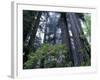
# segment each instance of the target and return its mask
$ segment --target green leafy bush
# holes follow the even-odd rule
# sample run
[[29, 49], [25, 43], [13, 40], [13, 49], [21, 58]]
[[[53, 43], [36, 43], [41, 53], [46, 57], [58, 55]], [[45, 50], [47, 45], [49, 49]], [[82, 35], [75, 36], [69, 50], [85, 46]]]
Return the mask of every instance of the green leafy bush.
[[46, 44], [42, 44], [40, 48], [39, 48], [34, 52], [30, 53], [30, 55], [28, 55], [28, 60], [25, 62], [24, 67], [25, 68], [29, 69], [34, 68], [41, 68], [46, 67], [44, 68], [58, 67], [64, 67], [71, 66], [71, 63], [73, 62], [69, 61], [69, 54], [68, 49], [64, 46], [66, 45], [59, 44], [61, 45], [55, 44], [57, 45]]

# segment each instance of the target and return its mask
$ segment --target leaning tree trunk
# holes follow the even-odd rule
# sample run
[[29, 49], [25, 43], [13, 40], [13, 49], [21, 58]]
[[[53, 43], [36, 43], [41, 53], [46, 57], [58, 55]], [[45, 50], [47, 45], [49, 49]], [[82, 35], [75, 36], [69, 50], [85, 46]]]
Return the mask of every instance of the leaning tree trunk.
[[35, 46], [33, 46], [36, 34], [37, 30], [39, 25], [40, 19], [42, 12], [39, 12], [36, 20], [35, 19], [35, 24], [32, 24], [32, 33], [30, 37], [29, 46], [30, 50], [33, 51], [33, 47]]
[[23, 56], [24, 60], [23, 58], [23, 62], [26, 62], [27, 60], [27, 56], [29, 53], [29, 45], [28, 44], [30, 39], [28, 38], [31, 36], [32, 30], [32, 24], [35, 23], [35, 16], [37, 16], [37, 12], [27, 11], [29, 10], [24, 10], [23, 13], [23, 54], [24, 52]]
[[[34, 20], [33, 19], [31, 24], [30, 28], [31, 26], [30, 34], [30, 38], [28, 44], [25, 49], [26, 50], [28, 51], [26, 52], [25, 53], [23, 57], [26, 58], [22, 60], [24, 60], [23, 63], [27, 61], [29, 52], [32, 52], [34, 47], [34, 44], [33, 46], [35, 38], [37, 30], [39, 25], [40, 19], [42, 12], [38, 12], [38, 15], [36, 17], [38, 18]], [[34, 17], [35, 17], [35, 16], [34, 15]]]

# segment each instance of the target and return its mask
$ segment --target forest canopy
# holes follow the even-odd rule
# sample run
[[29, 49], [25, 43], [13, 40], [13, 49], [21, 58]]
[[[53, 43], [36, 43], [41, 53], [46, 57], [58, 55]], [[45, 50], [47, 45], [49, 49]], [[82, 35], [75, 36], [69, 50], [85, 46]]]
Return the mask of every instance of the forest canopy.
[[85, 66], [90, 66], [91, 64], [91, 14], [89, 13], [83, 13], [65, 12], [61, 12], [43, 11], [39, 11], [23, 10], [23, 69], [31, 69], [42, 68], [46, 68], [65, 67], [71, 67], [80, 66], [78, 67]]

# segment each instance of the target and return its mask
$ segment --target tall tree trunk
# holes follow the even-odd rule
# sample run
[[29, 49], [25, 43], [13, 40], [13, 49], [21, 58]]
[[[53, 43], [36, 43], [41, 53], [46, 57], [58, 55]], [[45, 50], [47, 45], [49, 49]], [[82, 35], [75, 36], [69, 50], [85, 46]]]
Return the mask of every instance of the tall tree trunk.
[[30, 35], [30, 39], [28, 45], [26, 49], [27, 49], [27, 51], [24, 56], [24, 58], [25, 58], [23, 62], [26, 62], [28, 58], [28, 56], [26, 56], [30, 53], [28, 52], [32, 52], [34, 47], [34, 44], [33, 46], [35, 38], [37, 30], [39, 25], [40, 19], [42, 12], [38, 12], [37, 19], [36, 20], [32, 20], [32, 24], [31, 25], [32, 27], [30, 32], [31, 34]]
[[74, 63], [75, 60], [73, 60], [72, 53], [76, 51], [73, 51], [70, 37], [69, 32], [68, 24], [66, 16], [66, 13], [62, 13], [61, 16], [61, 21], [60, 21], [62, 33], [62, 43], [65, 44], [68, 49], [68, 50], [70, 54], [70, 60]]
[[33, 51], [34, 44], [33, 46], [35, 38], [37, 30], [39, 25], [40, 19], [42, 12], [39, 12], [37, 18], [37, 20], [35, 20], [35, 24], [32, 24], [33, 28], [32, 26], [32, 33], [30, 37], [29, 46], [30, 50]]
[[[67, 16], [69, 17], [67, 17], [69, 21], [69, 22], [71, 25], [70, 29], [73, 35], [72, 37], [74, 46], [74, 48], [72, 48], [74, 52], [71, 53], [73, 53], [74, 63], [75, 66], [79, 66], [83, 63], [81, 62], [84, 62], [84, 57], [83, 59], [84, 56], [87, 57], [84, 55], [88, 53], [84, 50], [81, 49], [86, 49], [87, 51], [86, 46], [89, 46], [88, 42], [87, 42], [85, 37], [84, 40], [82, 40], [80, 39], [80, 35], [84, 35], [81, 24], [79, 20], [79, 19], [75, 13], [67, 13]], [[89, 53], [90, 53], [90, 52], [89, 51]]]
[[68, 29], [68, 33], [70, 37], [69, 41], [70, 39], [70, 44], [71, 56], [73, 56], [74, 67], [75, 66], [79, 66], [80, 64], [78, 57], [78, 47], [80, 46], [76, 46], [79, 44], [76, 42], [79, 42], [78, 35], [77, 37], [77, 32], [75, 26], [75, 24], [73, 20], [73, 17], [71, 17], [71, 13], [66, 13], [65, 17], [66, 21], [68, 24], [67, 25]]

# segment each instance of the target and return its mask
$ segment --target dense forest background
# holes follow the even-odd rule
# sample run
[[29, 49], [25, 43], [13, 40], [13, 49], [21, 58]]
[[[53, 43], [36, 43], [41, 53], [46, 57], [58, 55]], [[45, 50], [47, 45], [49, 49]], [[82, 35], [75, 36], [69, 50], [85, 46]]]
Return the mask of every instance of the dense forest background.
[[64, 12], [57, 12], [41, 11], [37, 11], [23, 10], [23, 69], [27, 69], [42, 68], [46, 68], [63, 67], [86, 66], [90, 66], [91, 64], [91, 14], [87, 13], [82, 13]]

